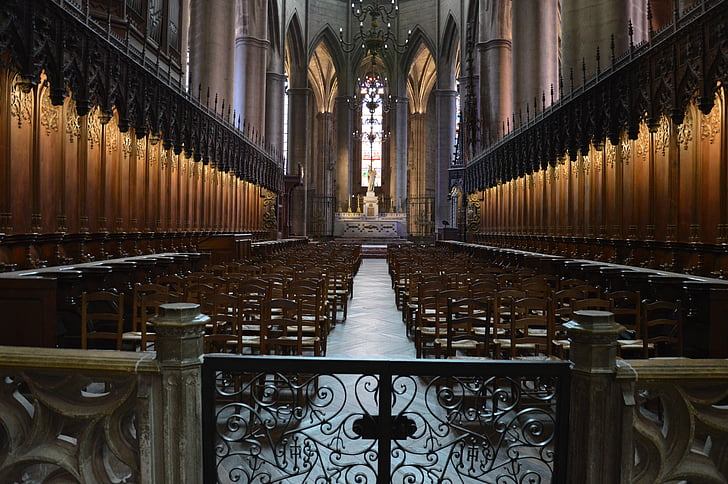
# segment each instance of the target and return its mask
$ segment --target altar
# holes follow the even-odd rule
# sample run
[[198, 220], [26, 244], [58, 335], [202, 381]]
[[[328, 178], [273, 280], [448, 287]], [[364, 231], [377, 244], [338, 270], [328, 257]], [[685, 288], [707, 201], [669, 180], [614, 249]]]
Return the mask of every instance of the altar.
[[334, 234], [337, 238], [370, 240], [375, 239], [393, 239], [406, 238], [407, 234], [406, 225], [406, 214], [394, 213], [383, 213], [372, 216], [363, 211], [362, 213], [350, 212], [337, 213], [335, 219]]

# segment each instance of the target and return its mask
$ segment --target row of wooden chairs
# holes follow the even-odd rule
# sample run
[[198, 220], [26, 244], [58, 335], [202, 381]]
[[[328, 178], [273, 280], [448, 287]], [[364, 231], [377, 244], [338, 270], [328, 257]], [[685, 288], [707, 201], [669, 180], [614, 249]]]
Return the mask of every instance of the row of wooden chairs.
[[[305, 322], [304, 330], [317, 340], [313, 353], [318, 356], [325, 354], [327, 335], [341, 313], [341, 321], [346, 320], [348, 300], [353, 296], [353, 279], [358, 251], [343, 249], [335, 251], [309, 251], [306, 264], [297, 264], [295, 270], [278, 273], [272, 271], [278, 264], [262, 267], [255, 271], [249, 271], [242, 278], [240, 270], [263, 265], [257, 263], [220, 265], [202, 273], [158, 277], [155, 283], [135, 285], [131, 298], [131, 317], [125, 317], [124, 295], [111, 292], [87, 293], [82, 297], [82, 347], [87, 348], [94, 339], [103, 346], [118, 349], [125, 347], [148, 349], [154, 342], [153, 322], [161, 305], [170, 302], [195, 302], [200, 304], [201, 311], [211, 317], [206, 332], [206, 350], [211, 351], [221, 350], [238, 352], [249, 351], [255, 353], [267, 350], [262, 322], [265, 318], [265, 305], [273, 301], [292, 301], [298, 310], [293, 319]], [[272, 309], [276, 316], [287, 314], [287, 308]], [[130, 320], [130, 328], [124, 331], [125, 320]]]
[[[588, 309], [610, 311], [625, 329], [619, 340], [619, 354], [632, 357], [644, 357], [666, 355], [682, 355], [682, 309], [679, 301], [643, 301], [638, 291], [620, 291], [606, 292], [584, 280], [537, 274], [532, 269], [505, 268], [495, 267], [485, 271], [462, 254], [455, 255], [446, 250], [419, 247], [416, 252], [402, 247], [387, 252], [396, 267], [390, 269], [398, 303], [408, 334], [414, 339], [417, 357], [453, 355], [447, 348], [450, 336], [456, 338], [456, 348], [467, 348], [469, 352], [479, 356], [516, 358], [524, 356], [547, 358], [568, 356], [569, 344], [562, 325], [572, 319], [574, 311]], [[478, 319], [468, 315], [455, 333], [449, 334], [446, 326], [461, 318], [448, 304], [453, 301], [467, 301], [487, 307], [487, 324], [480, 323], [475, 335], [462, 329], [467, 321], [472, 325]], [[529, 300], [534, 307], [524, 314], [518, 310]], [[519, 340], [514, 344], [510, 343], [511, 338], [521, 338], [534, 335], [534, 341]], [[488, 328], [488, 334], [484, 334], [483, 326]]]

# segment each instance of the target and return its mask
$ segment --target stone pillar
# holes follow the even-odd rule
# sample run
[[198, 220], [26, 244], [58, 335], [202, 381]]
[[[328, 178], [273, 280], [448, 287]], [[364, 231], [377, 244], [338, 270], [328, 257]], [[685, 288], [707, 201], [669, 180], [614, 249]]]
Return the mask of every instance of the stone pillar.
[[572, 321], [565, 324], [571, 344], [570, 358], [574, 365], [572, 370], [569, 433], [568, 477], [570, 483], [609, 483], [620, 482], [622, 449], [620, 444], [622, 440], [621, 391], [615, 379], [616, 371], [617, 337], [625, 328], [616, 323], [612, 313], [601, 311], [575, 311]]
[[283, 146], [283, 114], [284, 109], [283, 102], [285, 94], [285, 87], [286, 75], [275, 72], [267, 72], [266, 97], [265, 134], [267, 142], [279, 152], [282, 152]]
[[512, 112], [512, 61], [511, 2], [503, 0], [481, 0], [480, 11], [480, 37], [477, 47], [480, 58], [479, 90], [481, 121], [482, 143], [486, 146], [496, 141], [504, 135], [505, 125]]
[[333, 161], [336, 166], [335, 170], [336, 182], [336, 191], [337, 203], [340, 209], [345, 211], [348, 206], [349, 200], [353, 193], [351, 179], [352, 161], [352, 122], [353, 112], [349, 107], [346, 96], [340, 96], [336, 98], [334, 107], [335, 111], [334, 117], [335, 121], [335, 158]]
[[[527, 107], [531, 118], [543, 110], [542, 97], [544, 93], [550, 105], [550, 86], [554, 86], [556, 96], [558, 92], [558, 78], [559, 4], [558, 0], [522, 0], [513, 11], [512, 25], [513, 45], [512, 63], [513, 71], [513, 113], [521, 112], [523, 121], [527, 120]], [[533, 105], [536, 98], [536, 106]]]
[[450, 220], [450, 203], [448, 199], [449, 189], [449, 167], [454, 157], [456, 137], [456, 101], [457, 91], [453, 90], [439, 90], [434, 91], [437, 109], [437, 157], [435, 187], [435, 225], [438, 230], [442, 228], [441, 224], [443, 220]]
[[402, 212], [406, 211], [406, 207], [405, 202], [408, 195], [407, 191], [408, 143], [408, 128], [409, 100], [405, 97], [396, 97], [393, 99], [394, 107], [394, 133], [395, 167], [391, 184], [392, 190], [391, 194], [393, 206], [397, 206], [397, 212]]
[[288, 92], [289, 98], [289, 129], [288, 162], [287, 173], [293, 174], [298, 173], [298, 166], [302, 166], [304, 178], [303, 186], [299, 186], [293, 190], [290, 200], [291, 235], [305, 235], [306, 207], [307, 203], [306, 196], [307, 186], [310, 179], [308, 156], [308, 131], [310, 127], [308, 116], [308, 102], [311, 92], [310, 88], [289, 88]]
[[317, 142], [316, 151], [318, 158], [312, 165], [315, 166], [313, 184], [318, 194], [324, 196], [332, 196], [334, 193], [334, 165], [333, 156], [334, 126], [333, 113], [327, 112], [321, 112], [316, 114], [317, 128]]
[[161, 306], [159, 315], [155, 320], [157, 358], [162, 375], [162, 384], [163, 390], [161, 407], [162, 431], [162, 441], [155, 445], [161, 445], [165, 470], [163, 483], [202, 483], [202, 445], [201, 374], [204, 326], [209, 320], [208, 316], [200, 314], [198, 304], [182, 303], [172, 303]]
[[256, 132], [261, 134], [265, 133], [266, 95], [266, 73], [267, 67], [266, 56], [268, 47], [270, 43], [267, 38], [267, 0], [237, 0], [238, 5], [235, 32], [235, 75], [234, 108]]
[[636, 45], [647, 37], [646, 1], [642, 0], [570, 0], [562, 3], [561, 14], [562, 73], [564, 81], [565, 89], [569, 89], [569, 80], [570, 70], [573, 69], [575, 86], [582, 85], [582, 58], [586, 64], [586, 73], [587, 79], [595, 73], [597, 47], [599, 47], [602, 71], [611, 61], [611, 36], [614, 35], [615, 43], [615, 56], [618, 57], [629, 49], [628, 23], [632, 22], [634, 34], [633, 38]]
[[227, 106], [233, 100], [233, 69], [234, 63], [233, 50], [235, 30], [234, 0], [191, 0], [190, 19], [190, 65], [189, 88], [190, 94], [194, 99], [199, 96], [203, 105], [207, 100], [208, 89], [210, 94], [210, 106], [212, 108], [216, 93], [218, 97], [218, 105], [221, 106], [224, 99]]

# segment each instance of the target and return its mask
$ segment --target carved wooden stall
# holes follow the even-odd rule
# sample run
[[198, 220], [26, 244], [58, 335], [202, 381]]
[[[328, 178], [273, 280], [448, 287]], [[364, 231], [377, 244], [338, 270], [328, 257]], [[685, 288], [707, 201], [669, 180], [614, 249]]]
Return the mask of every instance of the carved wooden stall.
[[470, 240], [547, 253], [721, 277], [728, 277], [728, 146], [726, 116], [726, 77], [728, 62], [725, 33], [728, 28], [728, 3], [706, 0], [700, 2], [673, 23], [656, 33], [650, 30], [650, 39], [617, 59], [614, 53], [601, 71], [579, 88], [554, 87], [562, 99], [524, 122], [522, 126], [476, 157], [465, 169], [466, 192], [470, 194]]
[[[150, 52], [140, 51], [133, 37], [117, 30], [129, 23], [98, 22], [107, 16], [73, 2], [11, 0], [0, 7], [0, 119], [0, 234], [0, 270], [11, 270], [161, 252], [195, 250], [197, 241], [218, 233], [250, 232], [255, 239], [266, 239], [276, 232], [276, 195], [282, 187], [281, 159], [235, 120], [213, 100], [191, 96], [183, 90], [178, 57], [171, 46], [150, 42]], [[123, 15], [134, 16], [127, 8]]]

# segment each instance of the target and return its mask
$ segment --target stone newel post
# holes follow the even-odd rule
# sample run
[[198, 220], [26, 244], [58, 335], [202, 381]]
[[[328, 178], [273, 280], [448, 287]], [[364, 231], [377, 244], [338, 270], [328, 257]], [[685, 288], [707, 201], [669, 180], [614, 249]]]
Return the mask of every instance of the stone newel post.
[[616, 369], [617, 337], [625, 328], [614, 321], [614, 316], [611, 312], [585, 310], [574, 312], [573, 320], [565, 325], [571, 342], [570, 359], [574, 364], [572, 375], [570, 409], [568, 472], [570, 483], [619, 483], [620, 479], [622, 431], [620, 405], [616, 404], [621, 398], [619, 385], [615, 381]]
[[163, 483], [180, 483], [197, 484], [202, 482], [203, 477], [202, 454], [201, 373], [204, 325], [209, 321], [209, 317], [200, 313], [198, 304], [182, 303], [161, 305], [159, 316], [155, 320], [157, 357], [162, 375], [162, 424], [163, 447], [162, 454], [165, 470]]

